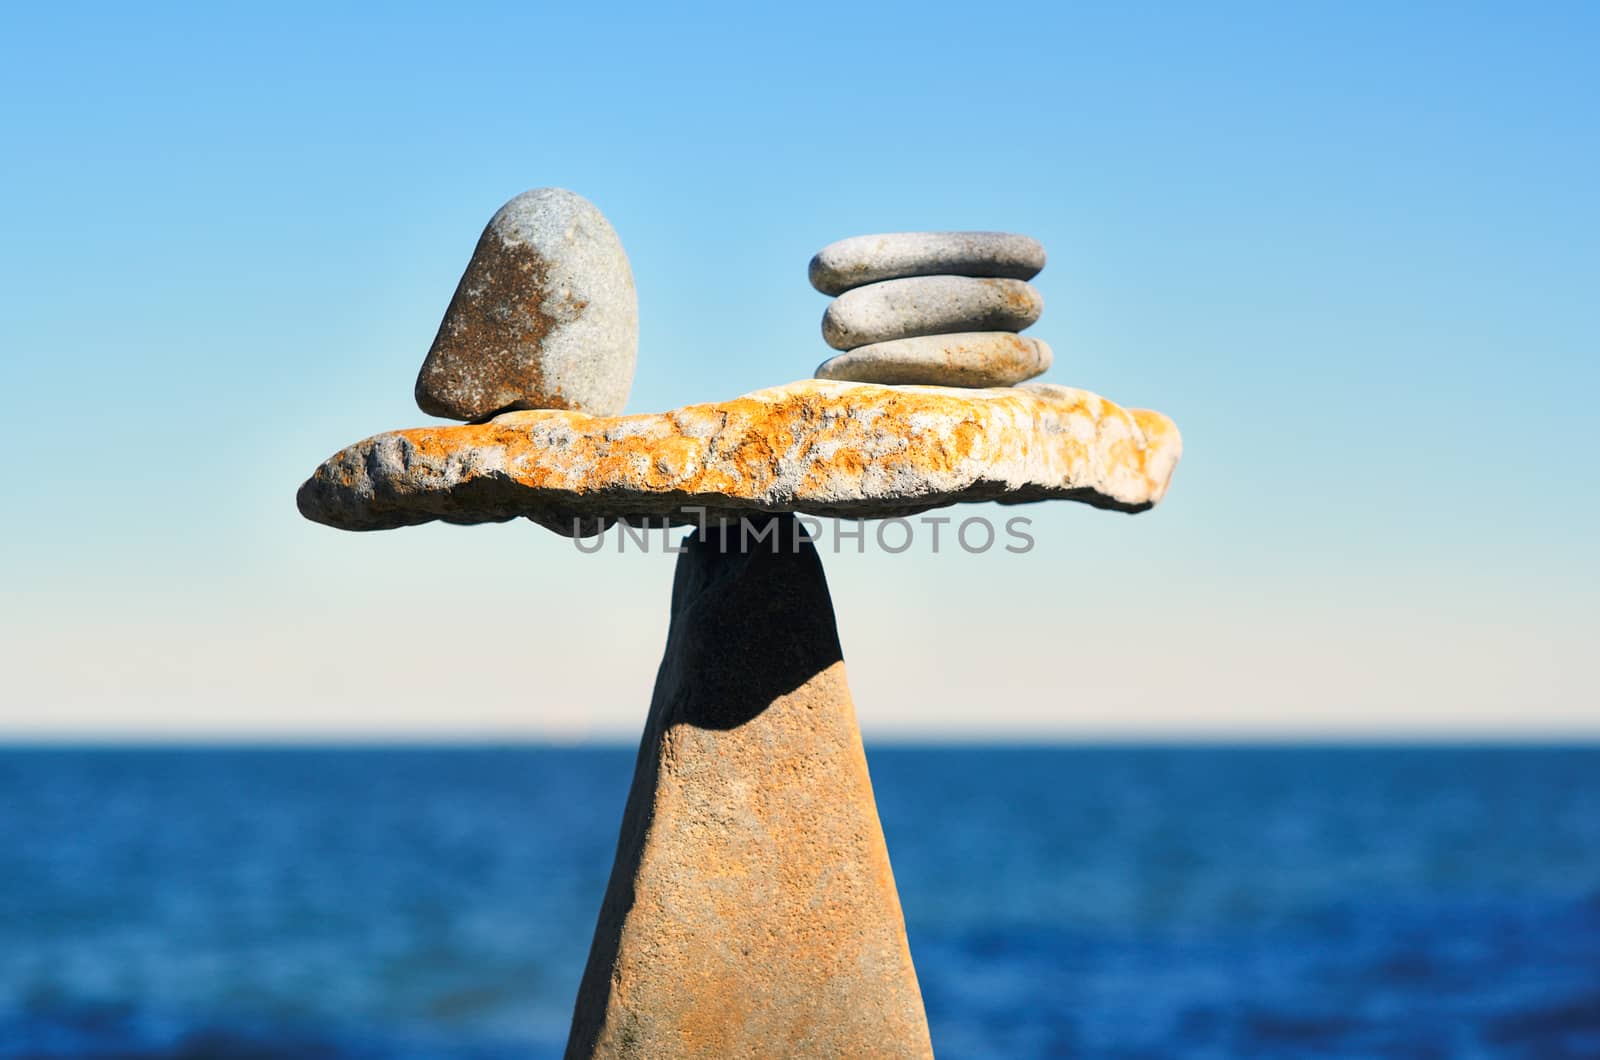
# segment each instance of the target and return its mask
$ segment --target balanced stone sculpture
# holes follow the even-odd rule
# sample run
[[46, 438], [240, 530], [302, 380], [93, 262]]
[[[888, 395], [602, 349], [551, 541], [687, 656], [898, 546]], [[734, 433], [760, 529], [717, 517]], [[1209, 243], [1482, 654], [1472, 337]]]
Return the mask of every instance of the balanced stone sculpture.
[[[861, 519], [902, 516], [961, 502], [1071, 500], [1122, 512], [1144, 511], [1162, 499], [1182, 450], [1177, 428], [1160, 413], [1123, 409], [1085, 390], [1041, 384], [976, 389], [816, 379], [662, 413], [615, 417], [620, 398], [585, 406], [506, 365], [542, 364], [560, 329], [537, 330], [513, 310], [550, 284], [532, 265], [517, 284], [462, 280], [472, 325], [452, 333], [447, 354], [458, 378], [508, 383], [429, 381], [429, 394], [451, 394], [450, 407], [488, 422], [387, 432], [354, 444], [324, 462], [298, 492], [299, 511], [314, 521], [349, 530], [386, 529], [437, 520], [463, 524], [527, 519], [564, 535], [589, 536], [615, 523], [695, 525], [677, 561], [667, 645], [651, 700], [613, 866], [574, 1009], [568, 1058], [785, 1057], [929, 1057], [932, 1046], [867, 768], [822, 565], [798, 515]], [[1020, 236], [998, 247], [920, 262], [917, 249], [949, 244], [914, 239], [883, 261], [819, 255], [822, 286], [907, 281], [909, 268], [941, 280], [975, 269], [1021, 273], [988, 277], [1020, 284], [1044, 262]], [[562, 353], [568, 378], [598, 377], [614, 369], [620, 347], [605, 337]], [[623, 258], [619, 274], [584, 289], [611, 304], [587, 305], [596, 316], [633, 319], [633, 294]], [[498, 235], [486, 254], [491, 277], [522, 243]], [[929, 318], [954, 319], [968, 310], [922, 302]], [[991, 347], [948, 336], [930, 350]]]

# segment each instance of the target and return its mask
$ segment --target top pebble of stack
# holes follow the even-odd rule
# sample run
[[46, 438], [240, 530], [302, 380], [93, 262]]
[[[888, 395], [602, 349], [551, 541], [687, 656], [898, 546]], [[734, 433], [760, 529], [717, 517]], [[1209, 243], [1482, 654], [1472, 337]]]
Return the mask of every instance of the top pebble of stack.
[[994, 232], [908, 232], [852, 237], [827, 245], [812, 258], [809, 267], [810, 284], [822, 294], [836, 295], [863, 285], [896, 278], [941, 275], [1029, 280], [1040, 272], [1047, 261], [1043, 244], [1024, 235]]

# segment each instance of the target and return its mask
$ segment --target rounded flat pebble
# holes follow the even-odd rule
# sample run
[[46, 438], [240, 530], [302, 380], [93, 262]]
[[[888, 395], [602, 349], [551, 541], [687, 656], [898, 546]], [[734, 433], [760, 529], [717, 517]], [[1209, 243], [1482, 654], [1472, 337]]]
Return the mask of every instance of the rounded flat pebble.
[[569, 409], [611, 416], [624, 408], [631, 386], [637, 351], [637, 299], [629, 262], [617, 235], [600, 211], [582, 196], [561, 188], [542, 188], [523, 193], [504, 205], [488, 223], [468, 264], [417, 379], [414, 396], [424, 413], [470, 421], [513, 409]]
[[994, 232], [904, 232], [852, 237], [827, 245], [813, 257], [808, 268], [811, 285], [823, 294], [836, 295], [857, 287], [889, 279], [933, 275], [951, 275], [1029, 280], [1041, 271], [1046, 261], [1045, 249], [1037, 240], [1023, 235]]
[[816, 378], [892, 385], [917, 384], [975, 388], [1010, 386], [1044, 373], [1052, 365], [1052, 350], [1044, 341], [1007, 332], [973, 332], [924, 336], [887, 341], [857, 348], [835, 356], [817, 367]]
[[1018, 280], [939, 275], [889, 280], [849, 290], [830, 302], [822, 321], [822, 334], [829, 347], [848, 351], [869, 344], [923, 335], [978, 331], [1018, 331], [1038, 320], [1044, 306], [1040, 294], [1031, 284]]

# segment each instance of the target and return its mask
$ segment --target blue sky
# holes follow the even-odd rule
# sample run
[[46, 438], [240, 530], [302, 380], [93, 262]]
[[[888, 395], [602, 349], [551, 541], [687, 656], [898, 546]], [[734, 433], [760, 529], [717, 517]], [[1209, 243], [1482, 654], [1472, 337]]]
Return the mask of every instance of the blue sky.
[[298, 520], [293, 490], [327, 454], [374, 431], [425, 423], [410, 385], [481, 226], [502, 201], [531, 186], [566, 185], [596, 201], [623, 237], [639, 284], [642, 338], [630, 412], [713, 400], [807, 376], [825, 353], [805, 262], [822, 244], [851, 234], [923, 228], [992, 228], [1035, 234], [1049, 250], [1039, 334], [1057, 351], [1048, 379], [1170, 414], [1183, 430], [1187, 453], [1163, 507], [1132, 519], [1063, 505], [1031, 508], [1041, 546], [1027, 557], [828, 557], [860, 717], [870, 733], [963, 736], [1600, 733], [1590, 646], [1596, 627], [1594, 404], [1600, 349], [1600, 10], [1591, 5], [916, 5], [538, 10], [530, 6], [347, 10], [69, 7], [14, 11], [0, 40], [0, 273], [8, 451], [0, 660], [9, 676], [0, 732], [61, 734], [320, 733], [615, 735], [637, 730], [664, 632], [669, 556], [585, 556], [530, 525], [343, 535]]

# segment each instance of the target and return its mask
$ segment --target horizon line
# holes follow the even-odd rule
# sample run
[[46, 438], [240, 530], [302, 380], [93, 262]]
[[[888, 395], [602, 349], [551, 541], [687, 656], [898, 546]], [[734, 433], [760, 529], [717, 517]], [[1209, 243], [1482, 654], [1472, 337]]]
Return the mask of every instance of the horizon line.
[[[1484, 748], [1600, 749], [1600, 729], [1564, 730], [1475, 729], [1449, 732], [1429, 729], [1361, 730], [1239, 730], [1031, 732], [966, 732], [862, 731], [867, 747], [920, 749], [1229, 748]], [[465, 731], [334, 732], [314, 731], [104, 731], [92, 733], [55, 731], [0, 731], [0, 751], [50, 750], [209, 750], [252, 749], [315, 750], [638, 749], [640, 735], [621, 731], [596, 731], [583, 734]]]

